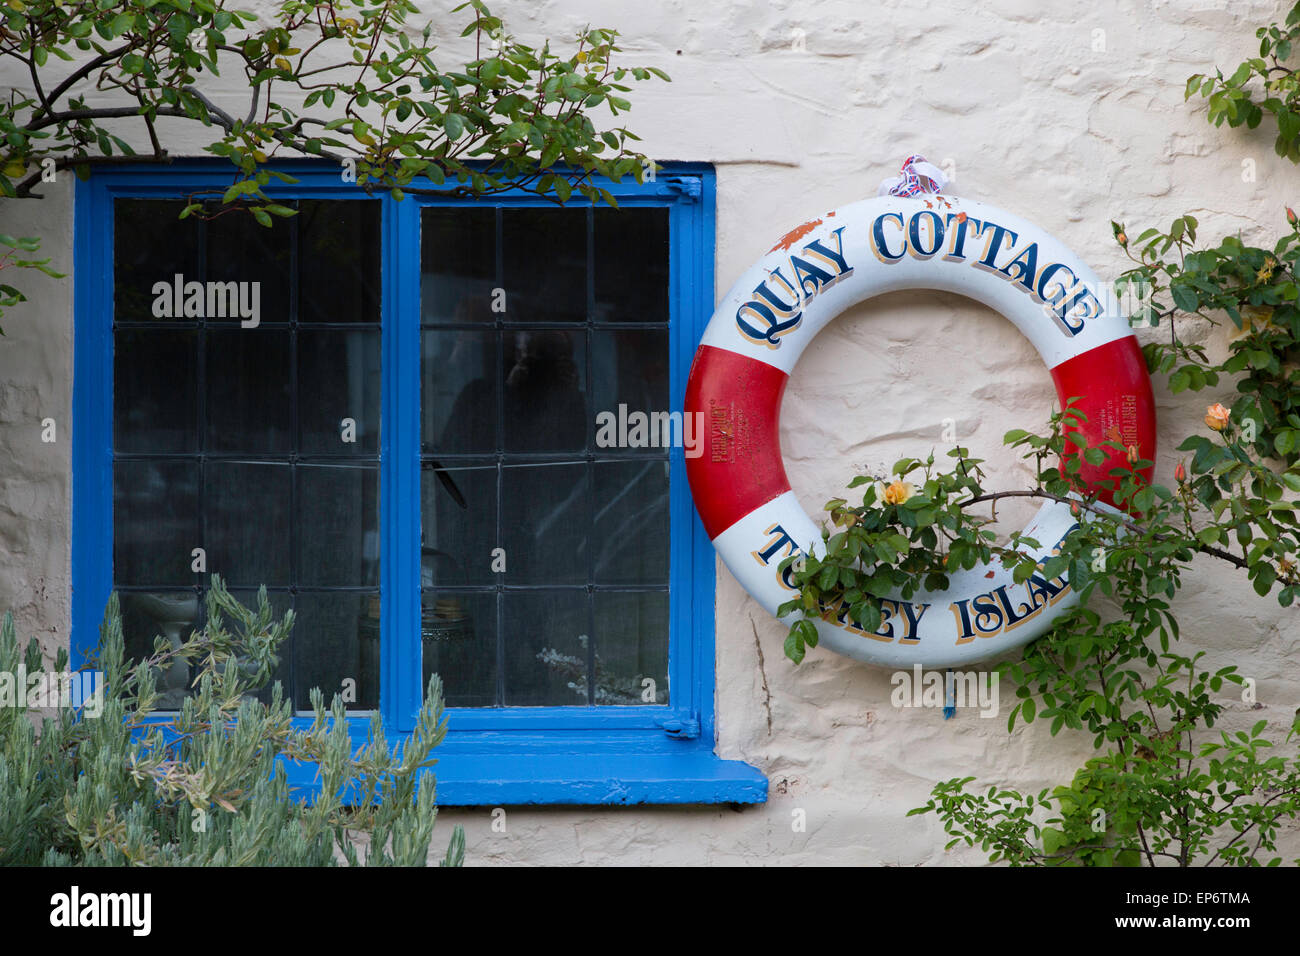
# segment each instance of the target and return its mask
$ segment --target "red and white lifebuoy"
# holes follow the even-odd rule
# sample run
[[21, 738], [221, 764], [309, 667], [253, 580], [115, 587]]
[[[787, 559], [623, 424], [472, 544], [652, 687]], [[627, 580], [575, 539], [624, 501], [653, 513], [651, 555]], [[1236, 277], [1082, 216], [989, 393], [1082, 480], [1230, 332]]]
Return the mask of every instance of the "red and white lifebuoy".
[[[903, 289], [945, 290], [971, 297], [1004, 314], [1032, 342], [1050, 371], [1062, 404], [1075, 395], [1088, 422], [1080, 429], [1090, 445], [1118, 437], [1144, 458], [1154, 460], [1156, 428], [1150, 379], [1130, 325], [1095, 274], [1060, 242], [1024, 219], [972, 200], [925, 192], [869, 199], [844, 206], [791, 230], [730, 289], [708, 324], [693, 363], [685, 397], [685, 412], [704, 414], [703, 453], [686, 461], [695, 506], [717, 551], [742, 586], [771, 614], [795, 593], [778, 568], [783, 559], [798, 550], [820, 555], [824, 547], [820, 530], [798, 503], [784, 471], [778, 434], [781, 399], [791, 371], [812, 337], [844, 309], [875, 295]], [[845, 608], [831, 608], [816, 622], [820, 645], [880, 666], [958, 667], [1032, 641], [1076, 598], [1065, 575], [1014, 583], [1011, 572], [996, 564], [949, 574], [949, 589], [882, 601], [883, 621], [874, 634], [853, 624]], [[1050, 501], [1042, 507], [1025, 532], [1044, 545], [1037, 556], [1042, 562], [1077, 524], [1068, 505]], [[1099, 466], [1083, 466], [1084, 483], [1107, 477], [1117, 454]]]

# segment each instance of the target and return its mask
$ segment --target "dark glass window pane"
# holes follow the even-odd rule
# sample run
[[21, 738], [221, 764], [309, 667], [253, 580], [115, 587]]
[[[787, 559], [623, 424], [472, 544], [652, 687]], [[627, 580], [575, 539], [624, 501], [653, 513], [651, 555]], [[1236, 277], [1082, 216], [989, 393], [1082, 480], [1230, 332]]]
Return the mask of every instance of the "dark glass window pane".
[[303, 200], [298, 203], [299, 214], [295, 219], [298, 231], [299, 271], [298, 320], [303, 323], [326, 322], [355, 322], [378, 323], [380, 319], [382, 247], [380, 233], [381, 213], [380, 202], [366, 200]]
[[667, 323], [669, 319], [669, 253], [668, 210], [663, 208], [648, 209], [627, 207], [617, 209], [601, 206], [593, 210], [593, 242], [595, 309], [594, 319], [599, 322], [618, 321]]
[[375, 467], [300, 465], [296, 468], [297, 490], [298, 585], [315, 586], [374, 586], [378, 584], [379, 539], [378, 526], [378, 473]]
[[502, 546], [506, 551], [507, 571], [504, 576], [506, 584], [582, 584], [587, 582], [590, 494], [586, 464], [510, 466], [503, 469], [501, 506]]
[[509, 208], [502, 211], [502, 249], [506, 311], [503, 318], [512, 322], [585, 322], [587, 315], [587, 209]]
[[284, 329], [260, 328], [220, 328], [207, 331], [206, 357], [207, 361], [206, 443], [207, 451], [249, 453], [288, 453], [292, 448], [292, 434], [290, 384], [290, 333]]
[[349, 710], [368, 710], [377, 708], [376, 682], [367, 676], [372, 672], [378, 639], [373, 623], [377, 616], [378, 595], [352, 592], [299, 592], [295, 597], [296, 637], [294, 641], [295, 707], [300, 710], [310, 710], [310, 688], [317, 687], [322, 691], [327, 710], [335, 693], [343, 693], [345, 680], [355, 681], [357, 700], [346, 705]]
[[199, 486], [199, 467], [196, 461], [126, 461], [114, 462], [114, 584], [158, 586], [195, 584], [196, 576], [191, 570], [193, 548], [201, 547], [198, 500]]
[[505, 672], [505, 706], [526, 706], [586, 705], [588, 701], [587, 686], [587, 647], [590, 629], [588, 593], [580, 589], [560, 591], [507, 591], [504, 596]]
[[443, 681], [445, 705], [451, 707], [489, 707], [497, 705], [497, 597], [495, 592], [426, 591], [422, 595], [422, 691], [427, 689], [430, 675], [437, 673]]
[[[607, 447], [605, 443], [612, 437], [620, 453], [663, 454], [665, 442], [665, 419], [651, 419], [653, 413], [669, 413], [669, 334], [666, 330], [598, 331], [592, 332], [593, 412], [590, 425], [597, 447]], [[603, 422], [614, 422], [615, 432], [603, 434], [595, 430]], [[618, 426], [624, 419], [628, 423], [624, 429]], [[643, 420], [643, 427], [637, 428], [638, 420]]]
[[199, 279], [198, 240], [201, 223], [193, 218], [184, 220], [177, 218], [187, 203], [176, 200], [117, 199], [114, 204], [114, 276], [116, 321], [154, 321], [155, 284], [161, 282], [172, 285], [178, 272], [187, 281]]
[[[668, 593], [656, 592], [594, 592], [596, 696], [596, 705], [628, 705], [667, 704], [669, 700], [667, 646], [663, 638], [669, 627], [669, 608]], [[653, 699], [643, 699], [653, 690]]]
[[[337, 455], [378, 453], [380, 425], [380, 336], [370, 331], [301, 330], [298, 334], [298, 374], [301, 451], [305, 454]], [[344, 419], [353, 420], [346, 428]]]
[[596, 462], [593, 466], [594, 489], [593, 514], [594, 581], [599, 584], [661, 585], [667, 581], [669, 565], [669, 493], [668, 462], [659, 460], [634, 460], [621, 462]]
[[114, 447], [118, 452], [159, 453], [191, 452], [197, 450], [197, 331], [148, 329], [144, 330], [119, 330], [115, 333], [114, 356]]
[[421, 321], [428, 324], [463, 323], [490, 323], [507, 315], [492, 312], [493, 289], [497, 287], [496, 210], [485, 207], [456, 206], [452, 207], [426, 207], [421, 214], [421, 268], [422, 272]]
[[209, 572], [221, 574], [231, 586], [254, 587], [259, 585], [278, 586], [291, 584], [290, 563], [291, 519], [290, 496], [291, 470], [287, 464], [251, 464], [210, 460], [206, 465], [204, 499]]
[[426, 451], [456, 454], [497, 452], [501, 396], [502, 372], [498, 348], [501, 334], [493, 331], [449, 330], [422, 332], [422, 440]]
[[503, 395], [506, 452], [577, 452], [584, 448], [588, 431], [585, 393], [585, 338], [582, 332], [539, 330], [507, 335]]
[[492, 552], [497, 546], [497, 467], [494, 461], [457, 459], [443, 463], [425, 459], [422, 471], [422, 567], [425, 587], [444, 586], [487, 585], [499, 583], [499, 576], [492, 571]]
[[[207, 221], [207, 282], [249, 283], [237, 289], [243, 309], [237, 310], [226, 307], [226, 317], [211, 313], [206, 315], [210, 322], [230, 324], [256, 320], [258, 324], [287, 322], [290, 317], [290, 257], [292, 229], [287, 220], [275, 218], [271, 229], [259, 225], [250, 213], [230, 210]], [[256, 315], [246, 319], [242, 317], [256, 305]]]

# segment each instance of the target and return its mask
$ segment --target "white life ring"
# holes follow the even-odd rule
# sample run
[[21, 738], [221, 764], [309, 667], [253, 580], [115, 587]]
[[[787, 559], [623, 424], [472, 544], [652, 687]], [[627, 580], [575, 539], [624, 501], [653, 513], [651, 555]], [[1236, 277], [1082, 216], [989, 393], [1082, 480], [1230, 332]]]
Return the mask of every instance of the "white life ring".
[[[1031, 341], [1050, 370], [1062, 404], [1075, 395], [1088, 422], [1079, 429], [1090, 445], [1119, 436], [1145, 459], [1155, 459], [1155, 414], [1149, 375], [1131, 327], [1093, 272], [1059, 241], [1023, 219], [976, 201], [939, 194], [871, 198], [839, 208], [790, 231], [730, 289], [709, 322], [694, 360], [686, 389], [685, 412], [704, 414], [703, 452], [686, 461], [695, 506], [717, 551], [736, 579], [770, 614], [795, 594], [778, 565], [797, 550], [825, 553], [821, 531], [799, 505], [784, 472], [779, 443], [779, 408], [788, 376], [813, 336], [844, 309], [875, 295], [903, 289], [945, 290], [968, 296], [1004, 314]], [[846, 608], [830, 609], [815, 622], [821, 644], [844, 655], [885, 667], [960, 667], [1034, 640], [1076, 599], [1066, 575], [1015, 584], [1010, 571], [997, 564], [949, 573], [949, 589], [882, 600], [882, 625], [872, 634], [852, 622]], [[1036, 555], [1041, 563], [1077, 524], [1069, 506], [1048, 501], [1025, 530], [1044, 545]], [[1120, 456], [1116, 453], [1099, 466], [1084, 465], [1079, 476], [1088, 485], [1108, 476]]]

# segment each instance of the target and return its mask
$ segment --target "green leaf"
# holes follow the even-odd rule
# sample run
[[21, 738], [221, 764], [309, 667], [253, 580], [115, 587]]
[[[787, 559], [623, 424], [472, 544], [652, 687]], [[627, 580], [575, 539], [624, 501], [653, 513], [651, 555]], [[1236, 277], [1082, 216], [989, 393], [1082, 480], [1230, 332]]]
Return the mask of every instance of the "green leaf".
[[1255, 566], [1253, 574], [1253, 587], [1257, 594], [1264, 596], [1268, 594], [1277, 577], [1276, 569], [1271, 564], [1262, 563]]
[[1184, 312], [1192, 313], [1196, 312], [1199, 305], [1199, 298], [1195, 290], [1184, 284], [1174, 284], [1170, 290], [1175, 305]]
[[784, 654], [797, 665], [804, 659], [806, 653], [803, 641], [801, 640], [796, 631], [792, 629], [787, 635], [784, 644]]
[[108, 28], [112, 37], [120, 37], [134, 26], [135, 18], [133, 14], [129, 13], [122, 13], [117, 16], [109, 23]]
[[1066, 838], [1063, 831], [1049, 827], [1045, 827], [1042, 831], [1042, 844], [1043, 852], [1048, 855], [1055, 855], [1058, 851], [1066, 842]]

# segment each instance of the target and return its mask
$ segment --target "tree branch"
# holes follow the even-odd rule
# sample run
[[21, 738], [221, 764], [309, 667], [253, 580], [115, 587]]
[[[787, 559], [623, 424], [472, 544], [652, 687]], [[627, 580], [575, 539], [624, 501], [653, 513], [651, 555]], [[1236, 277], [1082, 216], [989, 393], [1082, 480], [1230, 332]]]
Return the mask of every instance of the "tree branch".
[[49, 98], [50, 103], [56, 103], [59, 99], [68, 89], [87, 76], [97, 68], [129, 51], [135, 44], [127, 43], [113, 50], [108, 51], [91, 60], [73, 72], [51, 91]]
[[[32, 122], [22, 129], [28, 132], [35, 131], [64, 122], [73, 122], [85, 119], [95, 120], [100, 119], [125, 118], [145, 115], [137, 105], [132, 107], [102, 107], [73, 110], [50, 114], [43, 119]], [[180, 107], [163, 106], [155, 108], [154, 115], [193, 118]]]
[[[81, 166], [149, 163], [170, 164], [173, 158], [164, 151], [161, 155], [126, 155], [104, 156], [64, 157], [54, 161], [54, 170], [60, 170]], [[27, 198], [40, 199], [45, 197], [30, 190], [41, 180], [43, 169], [30, 175], [15, 188], [15, 198]]]
[[[205, 96], [201, 91], [192, 85], [185, 87], [186, 91], [197, 98], [207, 109], [217, 123], [229, 132], [233, 131], [237, 121]], [[272, 132], [272, 137], [284, 145], [308, 155], [312, 155], [305, 147], [305, 143], [295, 139], [285, 130], [277, 130]], [[330, 151], [321, 150], [317, 155], [335, 162], [342, 163], [345, 157]]]
[[[998, 492], [977, 496], [960, 503], [959, 508], [986, 501], [996, 501], [1004, 498], [1023, 497], [1045, 499], [1076, 506], [1118, 522], [1129, 529], [1145, 535], [1150, 533], [1156, 541], [1167, 541], [1168, 537], [1164, 535], [1154, 534], [1132, 520], [1118, 516], [1114, 512], [1094, 506], [1082, 501], [1052, 494], [1041, 490], [1026, 490]], [[1222, 549], [1199, 543], [1194, 547], [1198, 552], [1217, 557], [1243, 569], [1248, 567], [1246, 561]]]

